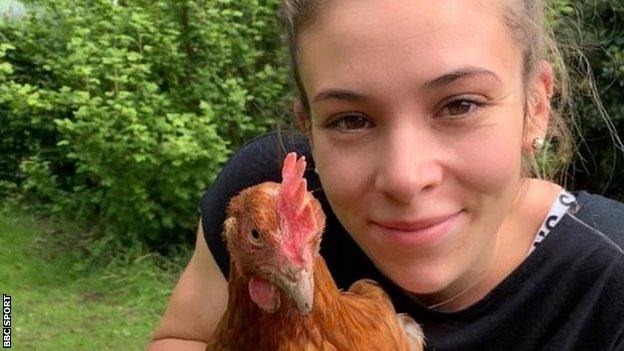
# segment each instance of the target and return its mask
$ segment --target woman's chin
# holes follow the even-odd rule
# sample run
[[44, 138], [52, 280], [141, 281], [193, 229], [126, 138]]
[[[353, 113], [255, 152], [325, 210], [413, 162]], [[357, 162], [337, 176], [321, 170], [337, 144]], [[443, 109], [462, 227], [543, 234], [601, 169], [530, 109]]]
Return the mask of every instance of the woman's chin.
[[399, 253], [393, 250], [387, 250], [383, 252], [375, 252], [371, 250], [369, 254], [374, 263], [383, 274], [404, 290], [419, 295], [429, 295], [438, 293], [447, 289], [462, 276], [465, 272], [463, 268], [469, 266], [461, 262], [463, 257], [453, 256], [445, 252], [439, 252], [426, 256], [420, 256], [410, 253]]
[[453, 275], [443, 270], [437, 269], [428, 270], [420, 269], [414, 269], [407, 271], [403, 271], [399, 273], [390, 274], [386, 271], [386, 276], [390, 278], [393, 282], [406, 291], [416, 295], [429, 295], [438, 293], [448, 288], [455, 279]]

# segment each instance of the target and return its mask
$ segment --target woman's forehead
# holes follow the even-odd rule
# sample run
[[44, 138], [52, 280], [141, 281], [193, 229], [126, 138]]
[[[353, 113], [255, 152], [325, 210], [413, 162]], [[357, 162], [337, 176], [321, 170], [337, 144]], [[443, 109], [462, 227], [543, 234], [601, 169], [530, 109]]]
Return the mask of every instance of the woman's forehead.
[[399, 0], [384, 2], [369, 0], [330, 1], [317, 18], [317, 22], [305, 31], [299, 39], [299, 50], [298, 55], [299, 67], [307, 92], [330, 83], [342, 82], [346, 84], [373, 84], [408, 78], [425, 81], [464, 67], [480, 67], [497, 73], [503, 81], [513, 79], [521, 66], [521, 50], [512, 38], [505, 25], [500, 5], [486, 4], [482, 1], [458, 0], [425, 1]]
[[373, 0], [335, 0], [323, 2], [323, 6], [317, 7], [319, 12], [312, 23], [302, 32], [314, 31], [323, 28], [331, 29], [342, 34], [361, 33], [368, 33], [370, 29], [380, 27], [388, 29], [425, 30], [447, 27], [452, 24], [462, 25], [485, 20], [492, 20], [501, 24], [504, 17], [505, 1], [501, 0], [406, 0], [389, 0], [385, 1]]

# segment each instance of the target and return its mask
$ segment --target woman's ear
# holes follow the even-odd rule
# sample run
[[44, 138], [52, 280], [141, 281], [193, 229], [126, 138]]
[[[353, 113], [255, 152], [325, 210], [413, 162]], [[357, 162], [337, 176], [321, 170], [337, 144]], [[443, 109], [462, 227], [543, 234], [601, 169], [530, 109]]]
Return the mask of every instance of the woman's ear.
[[553, 81], [554, 79], [552, 67], [547, 61], [541, 61], [538, 65], [536, 74], [530, 84], [527, 99], [527, 105], [528, 111], [526, 121], [525, 133], [523, 143], [523, 149], [528, 152], [533, 152], [533, 143], [536, 138], [544, 139], [547, 132], [551, 109], [551, 98], [553, 94]]
[[297, 98], [293, 103], [293, 113], [295, 117], [298, 126], [301, 132], [307, 135], [309, 133], [310, 125], [310, 120], [308, 114], [305, 109], [301, 100], [301, 99]]

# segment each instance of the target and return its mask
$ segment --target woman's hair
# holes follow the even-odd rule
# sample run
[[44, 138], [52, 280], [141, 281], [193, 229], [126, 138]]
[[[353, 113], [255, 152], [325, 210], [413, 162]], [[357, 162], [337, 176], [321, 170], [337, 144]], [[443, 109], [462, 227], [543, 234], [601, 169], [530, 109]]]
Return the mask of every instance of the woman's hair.
[[[527, 84], [536, 72], [540, 62], [545, 59], [553, 65], [555, 90], [552, 100], [550, 121], [542, 149], [538, 152], [524, 155], [523, 164], [525, 173], [541, 178], [565, 182], [565, 172], [573, 154], [574, 146], [571, 127], [574, 123], [572, 110], [569, 77], [563, 56], [556, 43], [553, 31], [546, 19], [546, 8], [543, 0], [502, 0], [505, 2], [503, 20], [511, 35], [521, 45], [523, 57], [523, 78], [525, 85], [525, 115], [527, 110], [527, 104], [532, 94], [528, 89]], [[281, 6], [281, 15], [286, 29], [287, 43], [289, 47], [294, 80], [299, 92], [304, 109], [310, 114], [310, 105], [300, 77], [297, 60], [298, 40], [304, 31], [309, 28], [320, 14], [322, 8], [329, 0], [283, 0]]]

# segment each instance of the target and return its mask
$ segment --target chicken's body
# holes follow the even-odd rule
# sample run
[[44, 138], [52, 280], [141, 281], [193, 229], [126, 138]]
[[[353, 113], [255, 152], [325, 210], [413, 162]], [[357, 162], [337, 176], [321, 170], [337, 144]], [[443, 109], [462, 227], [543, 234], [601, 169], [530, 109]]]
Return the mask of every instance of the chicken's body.
[[[226, 224], [226, 240], [231, 256], [231, 268], [229, 278], [229, 299], [227, 309], [215, 331], [213, 342], [208, 345], [207, 351], [243, 351], [247, 350], [272, 351], [348, 351], [352, 350], [373, 351], [411, 351], [422, 350], [423, 340], [420, 328], [410, 317], [397, 315], [388, 296], [376, 283], [370, 280], [361, 280], [353, 284], [348, 292], [340, 292], [318, 250], [318, 246], [324, 225], [324, 215], [318, 202], [309, 194], [302, 195], [300, 184], [296, 193], [286, 194], [303, 204], [294, 206], [296, 218], [285, 218], [266, 213], [249, 213], [251, 220], [240, 216], [251, 208], [262, 207], [264, 199], [237, 199], [228, 211], [233, 221]], [[265, 183], [258, 186], [266, 194], [274, 194], [276, 183]], [[245, 233], [255, 231], [275, 233], [259, 242], [255, 233], [250, 236]], [[305, 162], [301, 160], [297, 163], [297, 175], [302, 177]], [[294, 230], [295, 224], [313, 230], [310, 236], [307, 232]], [[274, 245], [268, 251], [279, 258], [261, 256], [269, 245]], [[284, 168], [293, 167], [293, 156], [286, 160]], [[295, 278], [305, 282], [308, 272], [313, 283], [293, 282]], [[240, 225], [241, 221], [251, 221], [251, 226]], [[252, 279], [265, 279], [268, 283], [258, 283]], [[244, 198], [252, 189], [239, 194]], [[305, 295], [309, 288], [314, 297]], [[231, 252], [239, 248], [246, 253]], [[283, 271], [288, 273], [275, 273], [271, 269]], [[291, 235], [295, 235], [297, 241], [292, 241]], [[288, 208], [277, 211], [292, 211]], [[266, 230], [279, 225], [277, 229]]]
[[350, 350], [373, 351], [403, 351], [422, 350], [422, 345], [416, 345], [404, 330], [386, 293], [372, 280], [360, 280], [353, 284], [348, 292], [339, 292], [323, 260], [319, 255], [315, 265], [315, 305], [310, 315], [303, 316], [293, 303], [287, 300], [278, 311], [272, 314], [264, 312], [249, 299], [245, 279], [237, 277], [229, 290], [231, 296], [227, 311], [219, 326], [215, 335], [215, 344], [207, 350], [219, 351], [250, 350], [301, 351], [342, 351]]

